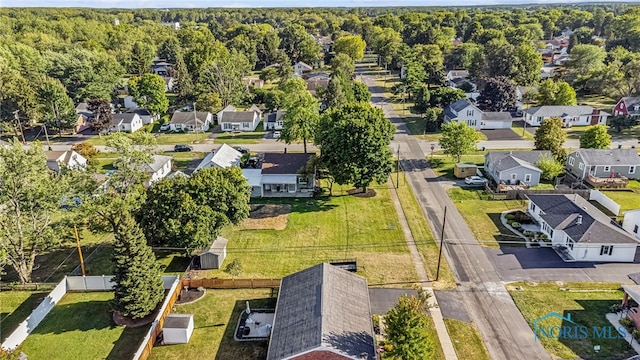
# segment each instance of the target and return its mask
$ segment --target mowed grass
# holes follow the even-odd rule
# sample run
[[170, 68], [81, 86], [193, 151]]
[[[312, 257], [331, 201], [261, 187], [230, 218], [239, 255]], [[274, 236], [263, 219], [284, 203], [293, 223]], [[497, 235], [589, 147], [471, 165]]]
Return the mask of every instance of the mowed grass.
[[4, 341], [32, 311], [47, 295], [48, 291], [17, 291], [5, 290], [0, 292], [0, 341]]
[[[204, 158], [205, 154], [204, 152], [193, 151], [189, 152], [183, 152], [166, 151], [159, 153], [159, 155], [170, 156], [173, 158], [172, 163], [172, 167], [176, 170], [180, 170], [184, 171], [193, 160]], [[101, 152], [92, 158], [96, 163], [96, 172], [101, 173], [105, 173], [110, 170], [115, 170], [113, 164], [120, 154], [111, 152]]]
[[[606, 196], [613, 200], [621, 206], [620, 213], [617, 215], [622, 215], [626, 211], [640, 208], [640, 193], [636, 191], [624, 191], [620, 190], [618, 191], [602, 191]], [[635, 186], [635, 184], [632, 185]]]
[[478, 329], [474, 324], [452, 319], [444, 319], [444, 321], [451, 339], [458, 358], [460, 359], [491, 360]]
[[[599, 327], [611, 325], [605, 317], [611, 305], [620, 303], [624, 294], [619, 289], [619, 284], [599, 283], [514, 283], [507, 286], [511, 296], [527, 322], [531, 322], [551, 312], [556, 312], [565, 317], [570, 313], [571, 319], [578, 326], [587, 326], [590, 332], [587, 339], [552, 339], [541, 335], [538, 339], [549, 353], [555, 357], [566, 359], [582, 358], [587, 359], [625, 359], [636, 354], [624, 339], [593, 339], [593, 326]], [[542, 326], [575, 326], [555, 317], [543, 320]], [[600, 346], [600, 351], [596, 353], [594, 349], [595, 344]], [[521, 286], [523, 290], [515, 290], [516, 286]], [[560, 288], [570, 289], [564, 291]]]
[[258, 144], [265, 137], [266, 133], [264, 130], [264, 123], [261, 121], [253, 132], [224, 132], [217, 134], [214, 141], [218, 144], [226, 144], [230, 145], [245, 144]]
[[67, 293], [56, 306], [34, 330], [22, 345], [22, 351], [33, 359], [122, 359], [131, 358], [144, 337], [149, 325], [131, 329], [117, 326], [113, 322], [110, 302], [113, 298], [113, 292], [89, 292], [87, 293]]
[[518, 200], [481, 200], [482, 190], [474, 190], [459, 188], [453, 188], [448, 191], [449, 196], [456, 206], [472, 231], [476, 239], [480, 241], [481, 245], [486, 247], [495, 248], [500, 247], [500, 242], [511, 242], [510, 246], [516, 246], [520, 243], [524, 245], [523, 241], [500, 223], [500, 214], [505, 210], [524, 209], [523, 203]]
[[266, 341], [252, 342], [237, 342], [232, 338], [240, 313], [246, 308], [245, 303], [249, 299], [251, 309], [266, 308], [274, 308], [276, 299], [271, 297], [271, 289], [212, 290], [208, 288], [205, 297], [191, 304], [176, 307], [175, 313], [181, 313], [194, 314], [194, 331], [188, 344], [157, 346], [153, 348], [150, 359], [165, 360], [197, 359], [195, 358], [223, 360], [242, 360], [265, 359], [268, 345]]
[[[430, 155], [426, 157], [429, 160], [433, 159], [432, 168], [435, 174], [439, 176], [444, 176], [450, 178], [454, 178], [454, 168], [458, 158], [447, 155]], [[464, 155], [460, 158], [462, 163], [472, 163], [481, 166], [484, 164], [485, 158], [484, 153], [480, 152], [477, 154]], [[437, 164], [439, 166], [434, 166]]]
[[[210, 132], [202, 132], [194, 133], [196, 132], [182, 133], [161, 133], [159, 134], [154, 132], [156, 140], [158, 145], [192, 144], [204, 142], [210, 134]], [[95, 146], [100, 145], [106, 145], [106, 141], [109, 135], [98, 136], [97, 135], [87, 140], [87, 142]]]
[[[226, 227], [221, 235], [229, 239], [227, 250], [227, 262], [239, 257], [243, 267], [243, 273], [238, 277], [278, 278], [298, 271], [321, 262], [344, 259], [357, 259], [358, 274], [367, 277], [371, 284], [407, 282], [415, 281], [417, 278], [398, 219], [392, 204], [387, 184], [372, 186], [377, 193], [376, 197], [366, 198], [346, 194], [351, 187], [334, 185], [334, 197], [285, 199], [255, 199], [254, 203], [289, 204], [293, 211], [288, 215], [287, 226], [284, 230], [244, 230], [240, 227]], [[230, 276], [221, 270], [210, 270], [202, 277], [216, 277], [226, 278]]]

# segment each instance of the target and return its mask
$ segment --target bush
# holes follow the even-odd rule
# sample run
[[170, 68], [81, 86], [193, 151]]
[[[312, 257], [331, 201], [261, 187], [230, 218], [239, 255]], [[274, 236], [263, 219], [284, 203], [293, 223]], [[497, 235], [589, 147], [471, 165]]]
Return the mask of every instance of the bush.
[[91, 144], [85, 141], [85, 142], [80, 143], [72, 145], [72, 150], [77, 152], [79, 154], [86, 158], [90, 158], [98, 154], [100, 151], [95, 147]]
[[628, 328], [632, 327], [634, 323], [633, 322], [629, 317], [625, 317], [619, 320], [620, 324]]
[[609, 311], [612, 313], [618, 313], [622, 311], [622, 305], [618, 303], [617, 303], [610, 306]]
[[443, 165], [443, 160], [439, 158], [432, 158], [429, 162], [431, 168], [438, 168]]
[[522, 233], [526, 236], [529, 236], [533, 235], [533, 231], [529, 230], [526, 230]]
[[539, 233], [538, 239], [539, 238], [541, 240], [548, 240], [548, 236], [547, 235], [543, 233]]
[[508, 214], [504, 217], [508, 220], [513, 220], [515, 219], [515, 215], [513, 214]]
[[634, 338], [638, 341], [640, 341], [640, 330], [636, 329], [634, 330], [633, 330], [632, 334]]
[[517, 229], [521, 228], [522, 225], [518, 222], [514, 222], [516, 221], [512, 222], [510, 225], [514, 228]]

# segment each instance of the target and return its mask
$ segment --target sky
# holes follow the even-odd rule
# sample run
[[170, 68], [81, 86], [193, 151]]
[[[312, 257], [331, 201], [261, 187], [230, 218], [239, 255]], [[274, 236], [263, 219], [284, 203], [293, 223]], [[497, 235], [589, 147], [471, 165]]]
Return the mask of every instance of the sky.
[[[528, 3], [537, 4], [567, 3], [588, 2], [583, 0], [554, 0], [550, 1], [546, 0], [456, 0], [453, 5], [451, 0], [316, 0], [225, 0], [219, 1], [203, 0], [93, 0], [89, 2], [84, 0], [0, 0], [0, 7], [84, 7], [107, 8], [195, 8], [218, 7], [234, 8], [277, 7], [362, 7], [415, 6], [447, 6], [500, 5], [508, 5]], [[623, 0], [613, 0], [612, 2], [626, 2]], [[593, 0], [599, 2], [603, 0]]]

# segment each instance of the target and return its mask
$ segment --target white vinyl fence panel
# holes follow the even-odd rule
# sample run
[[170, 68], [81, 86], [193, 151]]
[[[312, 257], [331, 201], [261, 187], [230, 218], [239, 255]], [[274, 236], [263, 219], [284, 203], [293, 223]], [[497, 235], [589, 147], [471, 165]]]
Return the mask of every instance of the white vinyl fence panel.
[[620, 210], [621, 206], [617, 203], [598, 190], [590, 190], [589, 200], [594, 200], [607, 209], [615, 215], [619, 215]]

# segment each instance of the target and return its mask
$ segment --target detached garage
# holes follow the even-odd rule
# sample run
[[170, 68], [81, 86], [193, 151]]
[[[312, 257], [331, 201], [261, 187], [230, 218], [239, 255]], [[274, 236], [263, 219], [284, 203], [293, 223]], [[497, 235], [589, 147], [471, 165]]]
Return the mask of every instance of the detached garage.
[[510, 129], [512, 126], [513, 120], [509, 112], [484, 112], [482, 115], [481, 125], [481, 129]]
[[206, 251], [202, 253], [198, 254], [194, 260], [194, 268], [199, 269], [217, 269], [221, 268], [223, 262], [226, 256], [226, 247], [228, 240], [224, 238], [219, 236], [213, 243], [210, 248]]
[[188, 343], [194, 329], [194, 321], [193, 314], [168, 314], [165, 319], [163, 329], [163, 344], [181, 344]]

